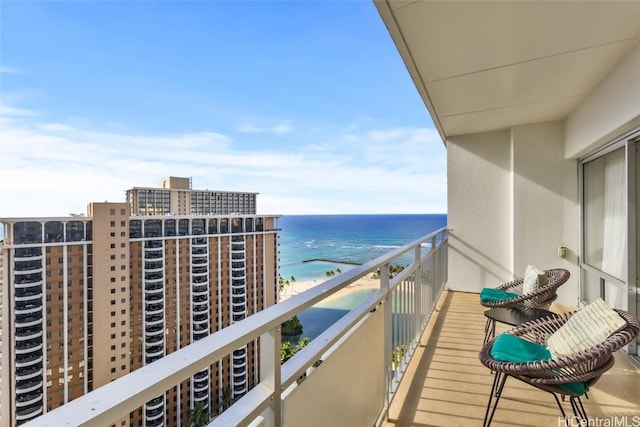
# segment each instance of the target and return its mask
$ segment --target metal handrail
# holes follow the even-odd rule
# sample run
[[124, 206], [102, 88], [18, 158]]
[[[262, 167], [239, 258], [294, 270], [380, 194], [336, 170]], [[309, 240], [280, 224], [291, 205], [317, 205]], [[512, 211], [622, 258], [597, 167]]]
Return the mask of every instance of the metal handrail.
[[[282, 425], [282, 392], [314, 365], [323, 354], [347, 335], [375, 310], [388, 303], [390, 295], [411, 275], [419, 274], [426, 264], [438, 250], [443, 251], [443, 257], [430, 273], [436, 286], [431, 289], [431, 307], [427, 308], [426, 319], [420, 319], [420, 326], [413, 334], [412, 343], [416, 343], [425, 327], [438, 295], [446, 283], [448, 230], [443, 228], [373, 260], [330, 279], [306, 291], [265, 309], [161, 358], [29, 422], [25, 426], [52, 426], [108, 425], [125, 416], [166, 391], [254, 340], [260, 338], [260, 382], [233, 405], [211, 422], [210, 426], [247, 425], [269, 408], [273, 415], [267, 425]], [[379, 289], [335, 323], [284, 364], [280, 365], [280, 327], [283, 322], [318, 303], [358, 280], [378, 270], [382, 271]], [[395, 260], [412, 250], [415, 254], [414, 262], [391, 281], [385, 273]], [[380, 403], [379, 421], [384, 417], [395, 388], [390, 378], [385, 382], [388, 397]], [[416, 345], [411, 344], [407, 353], [403, 355], [403, 367], [407, 364]], [[431, 245], [423, 256], [422, 249], [425, 242]], [[387, 370], [389, 377], [393, 377], [390, 365]]]

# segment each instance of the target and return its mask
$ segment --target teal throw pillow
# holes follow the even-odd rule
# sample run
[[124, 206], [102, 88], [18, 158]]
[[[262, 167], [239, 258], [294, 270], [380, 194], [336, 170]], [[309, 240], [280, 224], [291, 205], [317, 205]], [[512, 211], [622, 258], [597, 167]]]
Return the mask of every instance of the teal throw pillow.
[[496, 340], [493, 345], [491, 352], [492, 357], [496, 360], [506, 362], [513, 362], [524, 363], [534, 361], [538, 361], [551, 359], [551, 354], [545, 346], [535, 343], [507, 333], [502, 333]]
[[481, 292], [480, 297], [481, 301], [489, 302], [502, 301], [518, 297], [520, 295], [493, 288], [483, 288]]

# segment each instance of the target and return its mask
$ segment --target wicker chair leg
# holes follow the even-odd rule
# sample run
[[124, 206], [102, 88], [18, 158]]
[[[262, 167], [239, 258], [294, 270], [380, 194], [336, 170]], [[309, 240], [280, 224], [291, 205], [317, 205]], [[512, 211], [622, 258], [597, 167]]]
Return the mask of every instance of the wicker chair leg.
[[[487, 406], [483, 423], [483, 427], [489, 427], [491, 423], [496, 410], [508, 375], [500, 372], [495, 372], [492, 388], [489, 396], [489, 400]], [[492, 409], [491, 406], [494, 397], [495, 395], [495, 401]]]
[[484, 333], [485, 333], [484, 338], [483, 345], [485, 344], [493, 338], [495, 337], [495, 320], [488, 318], [485, 324]]
[[581, 423], [588, 420], [587, 414], [585, 409], [579, 396], [571, 396], [570, 399], [571, 406], [574, 414], [578, 421]]
[[[562, 416], [565, 420], [567, 419], [566, 414], [561, 403], [561, 402], [556, 393], [550, 392], [553, 396], [559, 409], [560, 409]], [[562, 401], [564, 401], [564, 394], [562, 397]]]

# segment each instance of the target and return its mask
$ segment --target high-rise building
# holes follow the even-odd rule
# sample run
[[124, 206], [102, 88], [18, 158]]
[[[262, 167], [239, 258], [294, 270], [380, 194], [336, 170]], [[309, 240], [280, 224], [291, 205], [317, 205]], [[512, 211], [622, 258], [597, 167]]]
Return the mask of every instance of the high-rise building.
[[[247, 213], [219, 215], [131, 215], [131, 203], [105, 203], [90, 203], [86, 216], [39, 218], [4, 218], [4, 241], [0, 242], [0, 291], [2, 295], [1, 423], [8, 426], [19, 425], [233, 323], [276, 303], [277, 299], [277, 216], [264, 216]], [[115, 425], [138, 426], [186, 425], [189, 410], [199, 401], [205, 410], [214, 413], [223, 400], [241, 396], [259, 380], [257, 370], [258, 348], [254, 343], [237, 349], [228, 357], [154, 399]]]
[[126, 191], [126, 200], [131, 206], [132, 215], [164, 215], [168, 214], [189, 215], [217, 214], [224, 215], [239, 213], [250, 214], [255, 214], [257, 193], [201, 190], [192, 190], [191, 185], [191, 178], [169, 177], [162, 180], [160, 187], [135, 187]]

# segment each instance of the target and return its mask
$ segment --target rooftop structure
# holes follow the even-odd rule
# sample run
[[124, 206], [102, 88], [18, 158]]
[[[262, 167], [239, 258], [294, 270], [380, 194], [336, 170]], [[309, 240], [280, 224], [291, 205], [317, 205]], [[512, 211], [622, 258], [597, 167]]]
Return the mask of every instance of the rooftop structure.
[[256, 198], [258, 193], [203, 190], [193, 190], [191, 178], [169, 177], [163, 179], [160, 187], [135, 187], [126, 191], [126, 200], [131, 206], [132, 215], [224, 215], [242, 213], [255, 214], [257, 210]]

